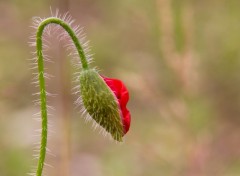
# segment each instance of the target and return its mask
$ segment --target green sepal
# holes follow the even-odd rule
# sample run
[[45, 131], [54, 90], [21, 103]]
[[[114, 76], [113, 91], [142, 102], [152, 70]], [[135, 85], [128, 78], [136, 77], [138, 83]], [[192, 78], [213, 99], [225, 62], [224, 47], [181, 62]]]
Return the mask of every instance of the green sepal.
[[122, 141], [123, 131], [123, 127], [120, 115], [120, 112], [118, 104], [116, 99], [113, 93], [104, 81], [97, 72], [93, 69], [86, 69], [88, 70], [83, 70], [80, 74], [80, 89], [82, 101], [89, 115], [102, 127], [108, 132], [112, 135], [113, 139], [120, 142]]

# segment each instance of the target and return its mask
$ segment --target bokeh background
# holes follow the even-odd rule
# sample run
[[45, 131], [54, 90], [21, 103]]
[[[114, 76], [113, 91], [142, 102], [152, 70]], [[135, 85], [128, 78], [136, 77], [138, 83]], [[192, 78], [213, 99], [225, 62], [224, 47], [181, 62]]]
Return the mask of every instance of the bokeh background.
[[72, 83], [72, 69], [69, 58], [62, 47], [64, 43], [59, 43], [55, 34], [50, 40], [52, 44], [48, 54], [52, 56], [54, 63], [47, 63], [48, 71], [55, 76], [48, 83], [48, 91], [58, 96], [49, 98], [50, 104], [56, 109], [50, 119], [52, 123], [49, 144], [50, 153], [47, 158], [47, 164], [52, 165], [45, 168], [46, 175], [53, 176], [230, 176], [240, 176], [240, 170], [240, 67], [240, 0], [123, 0], [119, 1], [103, 0], [57, 0], [53, 1], [41, 0], [0, 0], [0, 157], [0, 176], [21, 176], [31, 172], [37, 161], [33, 159], [33, 149], [39, 138], [34, 131], [40, 129], [40, 122], [33, 120], [33, 114], [39, 111], [38, 107], [34, 106], [32, 94], [38, 90], [31, 84], [32, 72], [29, 65], [33, 49], [28, 46], [29, 37], [34, 30], [30, 28], [32, 16], [48, 17], [50, 13], [50, 6], [54, 10], [58, 8], [62, 14], [68, 10], [79, 25], [83, 26], [89, 40], [95, 60], [92, 66], [96, 66], [100, 69], [102, 74], [123, 80], [129, 89], [131, 98], [128, 106], [132, 115], [132, 124], [123, 144], [117, 144], [92, 129], [91, 124], [87, 124], [73, 104], [76, 96], [71, 93]]

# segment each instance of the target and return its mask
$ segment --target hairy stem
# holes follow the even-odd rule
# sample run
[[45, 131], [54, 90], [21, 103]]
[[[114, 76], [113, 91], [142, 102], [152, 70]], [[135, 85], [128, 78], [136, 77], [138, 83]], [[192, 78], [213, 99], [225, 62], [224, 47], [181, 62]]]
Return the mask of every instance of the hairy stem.
[[42, 50], [42, 35], [44, 31], [44, 28], [49, 24], [53, 23], [59, 25], [64, 28], [71, 38], [77, 50], [80, 57], [81, 62], [83, 70], [87, 70], [89, 66], [88, 65], [87, 59], [85, 55], [84, 51], [75, 33], [71, 27], [66, 23], [60, 19], [55, 17], [51, 17], [44, 20], [39, 24], [36, 36], [36, 45], [38, 60], [38, 69], [39, 79], [40, 93], [41, 109], [42, 127], [41, 142], [40, 151], [37, 169], [36, 174], [36, 176], [42, 176], [42, 172], [43, 170], [46, 153], [47, 140], [48, 130], [48, 122], [47, 111], [46, 90], [44, 74], [44, 60]]

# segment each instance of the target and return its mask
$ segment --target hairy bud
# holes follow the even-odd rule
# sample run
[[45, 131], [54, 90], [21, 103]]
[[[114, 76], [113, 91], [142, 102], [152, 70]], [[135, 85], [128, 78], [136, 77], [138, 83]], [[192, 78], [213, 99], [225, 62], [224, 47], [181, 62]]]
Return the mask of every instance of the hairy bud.
[[104, 81], [102, 77], [94, 70], [93, 69], [89, 69], [87, 70], [83, 70], [80, 74], [80, 88], [82, 101], [85, 108], [88, 113], [92, 118], [94, 120], [102, 127], [108, 132], [111, 134], [114, 139], [118, 141], [122, 141], [122, 137], [124, 134], [124, 132], [121, 118], [121, 114], [117, 99], [116, 98], [114, 94], [108, 86]]

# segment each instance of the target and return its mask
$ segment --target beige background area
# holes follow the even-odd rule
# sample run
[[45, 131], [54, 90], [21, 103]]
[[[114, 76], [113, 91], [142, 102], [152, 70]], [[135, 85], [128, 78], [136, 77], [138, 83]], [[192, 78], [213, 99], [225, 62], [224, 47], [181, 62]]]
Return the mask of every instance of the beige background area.
[[29, 38], [34, 31], [30, 26], [32, 16], [48, 17], [50, 13], [50, 6], [54, 10], [58, 8], [62, 14], [67, 11], [71, 14], [78, 24], [83, 26], [95, 58], [92, 66], [101, 69], [100, 73], [107, 76], [123, 80], [130, 92], [130, 100], [128, 106], [132, 115], [132, 124], [123, 144], [117, 144], [93, 130], [90, 123], [86, 123], [79, 112], [80, 108], [75, 108], [74, 101], [77, 97], [72, 94], [72, 75], [73, 69], [70, 63], [71, 59], [63, 49], [64, 41], [58, 42], [56, 33], [49, 39], [51, 46], [47, 52], [52, 58], [53, 63], [46, 63], [48, 72], [55, 76], [48, 82], [48, 91], [58, 96], [49, 98], [49, 105], [55, 108], [50, 119], [51, 123], [48, 147], [50, 151], [47, 157], [45, 173], [50, 176], [226, 176], [240, 176], [240, 41], [240, 0], [182, 0], [123, 0], [119, 1], [101, 0], [57, 0], [53, 1], [41, 0], [0, 0], [0, 162], [0, 176], [21, 176], [31, 172], [37, 162], [33, 158], [35, 144], [40, 139], [37, 132], [40, 128], [40, 122], [34, 120], [34, 114], [39, 112], [39, 107], [32, 102], [38, 98], [31, 95], [39, 89], [31, 84], [33, 76], [29, 60], [32, 56], [33, 49], [28, 46]]

